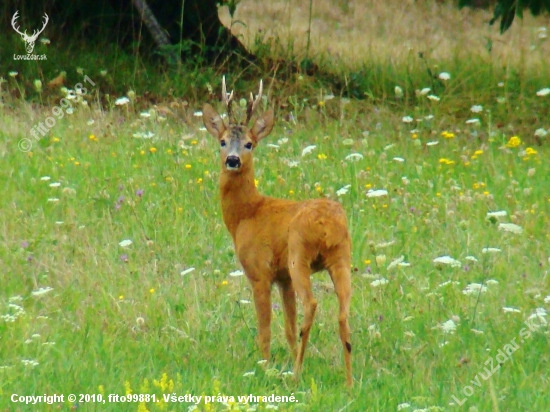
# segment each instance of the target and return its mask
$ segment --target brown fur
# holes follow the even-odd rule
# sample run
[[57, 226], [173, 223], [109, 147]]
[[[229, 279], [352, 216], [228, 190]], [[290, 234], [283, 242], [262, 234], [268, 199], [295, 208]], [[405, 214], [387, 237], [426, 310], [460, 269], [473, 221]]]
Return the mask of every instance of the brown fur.
[[[225, 125], [221, 118], [210, 105], [206, 104], [203, 109], [203, 120], [208, 131], [221, 142], [226, 142], [221, 149], [220, 195], [224, 222], [232, 237], [237, 256], [252, 286], [259, 327], [259, 345], [263, 358], [269, 360], [271, 333], [271, 288], [274, 283], [279, 287], [283, 303], [286, 336], [293, 353], [296, 357], [295, 373], [298, 377], [304, 360], [305, 351], [317, 304], [312, 292], [310, 275], [325, 268], [331, 276], [340, 305], [339, 318], [340, 337], [344, 350], [347, 384], [352, 386], [350, 333], [348, 320], [351, 292], [351, 243], [345, 213], [340, 203], [325, 198], [298, 202], [259, 195], [254, 183], [252, 151], [244, 147], [249, 142], [254, 146], [271, 132], [274, 120], [273, 111], [269, 110], [258, 118], [252, 129], [242, 125]], [[296, 292], [304, 306], [304, 321], [300, 334], [302, 341], [298, 351], [296, 342]], [[240, 169], [230, 171], [225, 163], [230, 152], [240, 158]]]

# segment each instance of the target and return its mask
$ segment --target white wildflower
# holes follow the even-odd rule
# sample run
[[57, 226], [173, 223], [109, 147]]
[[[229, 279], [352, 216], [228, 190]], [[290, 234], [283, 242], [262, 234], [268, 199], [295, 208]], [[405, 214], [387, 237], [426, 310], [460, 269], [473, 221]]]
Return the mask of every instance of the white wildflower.
[[401, 163], [405, 161], [405, 159], [401, 157], [394, 157], [393, 160], [397, 162]]
[[530, 316], [526, 319], [531, 320], [537, 319], [540, 323], [541, 325], [545, 325], [548, 323], [546, 319], [547, 313], [545, 309], [543, 308], [536, 308], [534, 313], [530, 315]]
[[195, 269], [194, 267], [190, 267], [190, 268], [184, 270], [179, 274], [182, 276], [186, 275], [196, 270]]
[[438, 288], [442, 288], [443, 287], [451, 284], [451, 282], [452, 281], [448, 280], [444, 282], [439, 284], [440, 285], [437, 285]]
[[61, 185], [61, 183], [59, 182], [53, 182], [55, 183], [50, 183], [49, 186], [54, 188], [62, 186]]
[[306, 147], [302, 150], [302, 157], [306, 155], [311, 153], [312, 151], [316, 149], [316, 146], [314, 145], [310, 145]]
[[49, 181], [51, 179], [50, 176], [44, 176], [39, 179], [42, 181]]
[[412, 117], [408, 116], [404, 116], [402, 119], [402, 122], [407, 123], [412, 123], [414, 119]]
[[375, 197], [379, 197], [388, 195], [388, 191], [383, 189], [374, 190], [370, 189], [367, 193], [366, 196], [370, 198]]
[[393, 240], [389, 241], [387, 241], [376, 244], [375, 247], [376, 249], [380, 249], [385, 248], [391, 246], [395, 244], [395, 241]]
[[398, 404], [397, 409], [398, 411], [409, 408], [412, 406], [408, 403], [401, 403], [403, 404]]
[[152, 132], [148, 131], [146, 132], [137, 132], [133, 134], [133, 136], [134, 138], [149, 139], [155, 136], [156, 135]]
[[194, 114], [195, 117], [201, 117], [203, 116], [203, 112], [201, 111], [195, 111]]
[[500, 253], [502, 250], [500, 248], [488, 247], [482, 249], [482, 253]]
[[115, 100], [115, 105], [117, 105], [119, 106], [128, 104], [130, 101], [131, 100], [127, 97], [121, 97]]
[[50, 202], [55, 203], [59, 201], [59, 199], [57, 198], [49, 198], [48, 197], [47, 202]]
[[41, 288], [40, 288], [31, 292], [31, 295], [34, 296], [40, 296], [48, 293], [52, 291], [54, 289], [50, 287], [43, 287]]
[[478, 294], [486, 292], [488, 290], [487, 286], [477, 283], [471, 283], [466, 286], [466, 288], [461, 292], [465, 295], [478, 295]]
[[522, 312], [518, 309], [510, 307], [504, 307], [502, 308], [504, 313], [519, 313]]
[[549, 95], [550, 95], [550, 88], [544, 88], [536, 92], [537, 96], [543, 97]]
[[420, 96], [421, 95], [426, 95], [432, 90], [429, 88], [424, 88], [419, 91]]
[[447, 333], [452, 334], [456, 331], [457, 327], [456, 323], [451, 319], [447, 320], [447, 321], [440, 325], [440, 327], [444, 333]]
[[466, 256], [465, 259], [466, 260], [474, 262], [476, 262], [479, 260], [475, 257], [470, 255], [468, 256]]
[[461, 267], [461, 262], [447, 255], [439, 257], [438, 257], [433, 260], [433, 263], [440, 264], [450, 265], [452, 267]]
[[440, 98], [438, 96], [434, 95], [428, 95], [427, 98], [433, 101], [440, 101]]
[[391, 271], [392, 270], [399, 265], [399, 264], [404, 262], [404, 257], [403, 255], [398, 258], [393, 260], [387, 267], [387, 271]]
[[402, 98], [403, 96], [403, 91], [401, 87], [397, 86], [395, 86], [394, 90], [396, 98]]
[[547, 136], [549, 132], [542, 128], [538, 128], [534, 133], [534, 136], [539, 137], [543, 137]]
[[487, 218], [494, 217], [502, 217], [507, 216], [507, 212], [505, 211], [496, 211], [494, 212], [488, 212], [486, 216]]
[[520, 234], [523, 232], [523, 228], [515, 224], [511, 223], [499, 223], [498, 228], [499, 230], [503, 230], [507, 232], [515, 233], [516, 234]]
[[481, 121], [477, 118], [471, 118], [473, 119], [468, 119], [466, 122], [466, 124], [479, 124], [480, 122]]
[[336, 191], [337, 196], [341, 196], [348, 193], [349, 189], [351, 186], [352, 185], [348, 184]]
[[380, 279], [375, 280], [369, 284], [374, 287], [378, 287], [386, 284], [390, 282], [388, 280], [384, 278], [380, 278]]
[[480, 105], [473, 105], [470, 110], [471, 112], [475, 113], [479, 113], [483, 111], [483, 107]]
[[345, 157], [345, 160], [356, 161], [362, 160], [364, 158], [362, 154], [358, 153], [351, 153]]
[[119, 245], [124, 248], [128, 247], [129, 246], [133, 243], [132, 240], [126, 239], [119, 242]]
[[229, 273], [229, 276], [236, 277], [243, 276], [244, 274], [245, 273], [241, 270], [235, 270], [237, 271], [233, 271]]
[[248, 371], [250, 372], [245, 372], [243, 375], [243, 377], [253, 376], [255, 375], [255, 371]]
[[451, 77], [449, 73], [445, 72], [441, 72], [439, 75], [439, 79], [443, 80], [445, 81], [450, 80]]
[[431, 142], [427, 142], [426, 145], [427, 146], [434, 146], [438, 144], [440, 142], [436, 141], [429, 141]]

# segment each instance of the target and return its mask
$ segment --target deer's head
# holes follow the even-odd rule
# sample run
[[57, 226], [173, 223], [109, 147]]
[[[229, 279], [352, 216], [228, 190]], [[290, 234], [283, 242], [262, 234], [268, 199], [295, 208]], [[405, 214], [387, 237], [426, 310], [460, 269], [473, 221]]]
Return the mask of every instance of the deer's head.
[[205, 104], [203, 108], [203, 118], [204, 124], [209, 133], [218, 139], [221, 149], [221, 155], [222, 167], [229, 171], [239, 172], [252, 163], [252, 150], [255, 148], [259, 141], [269, 135], [272, 130], [274, 122], [274, 114], [271, 108], [258, 118], [250, 129], [248, 125], [262, 98], [263, 85], [261, 81], [258, 95], [254, 98], [252, 92], [248, 103], [245, 121], [238, 123], [233, 117], [232, 109], [233, 93], [228, 94], [226, 90], [225, 76], [222, 81], [222, 99], [227, 111], [227, 125], [221, 117], [210, 104]]
[[49, 20], [48, 14], [44, 14], [44, 20], [43, 27], [39, 30], [35, 30], [32, 35], [27, 35], [26, 30], [22, 33], [17, 25], [17, 20], [19, 16], [17, 10], [15, 14], [14, 14], [11, 22], [14, 29], [18, 34], [20, 34], [23, 40], [26, 44], [26, 50], [28, 54], [32, 53], [37, 39], [39, 35], [43, 32]]

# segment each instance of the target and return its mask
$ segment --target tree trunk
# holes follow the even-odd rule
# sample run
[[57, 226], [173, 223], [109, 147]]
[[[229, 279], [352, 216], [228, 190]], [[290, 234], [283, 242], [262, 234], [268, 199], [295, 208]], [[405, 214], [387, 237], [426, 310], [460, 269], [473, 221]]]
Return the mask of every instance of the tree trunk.
[[[39, 2], [35, 0], [6, 0], [0, 7], [0, 29], [5, 33], [12, 32], [11, 19], [15, 10], [19, 10], [25, 28], [39, 24], [45, 11], [51, 18], [47, 29], [57, 37], [85, 41], [89, 44], [102, 44], [106, 41], [112, 41], [124, 47], [132, 47], [138, 42], [141, 46], [154, 45], [158, 38], [154, 40], [151, 34], [141, 18], [140, 12], [133, 4], [133, 0], [46, 0]], [[218, 15], [217, 0], [146, 0], [145, 2], [165, 33], [174, 52], [181, 53], [182, 59], [196, 59], [208, 64], [222, 64], [230, 62], [254, 61], [254, 57], [230, 31], [221, 22]]]

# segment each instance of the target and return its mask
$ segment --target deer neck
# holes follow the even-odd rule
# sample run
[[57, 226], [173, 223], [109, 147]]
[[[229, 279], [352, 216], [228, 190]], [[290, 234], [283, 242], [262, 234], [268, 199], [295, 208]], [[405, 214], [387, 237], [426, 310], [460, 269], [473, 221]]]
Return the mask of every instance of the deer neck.
[[252, 217], [256, 211], [258, 205], [264, 197], [257, 191], [254, 180], [254, 171], [252, 165], [248, 165], [238, 172], [232, 172], [227, 170], [222, 165], [222, 171], [220, 175], [220, 193], [223, 217], [226, 225], [234, 240], [238, 225], [243, 220]]

